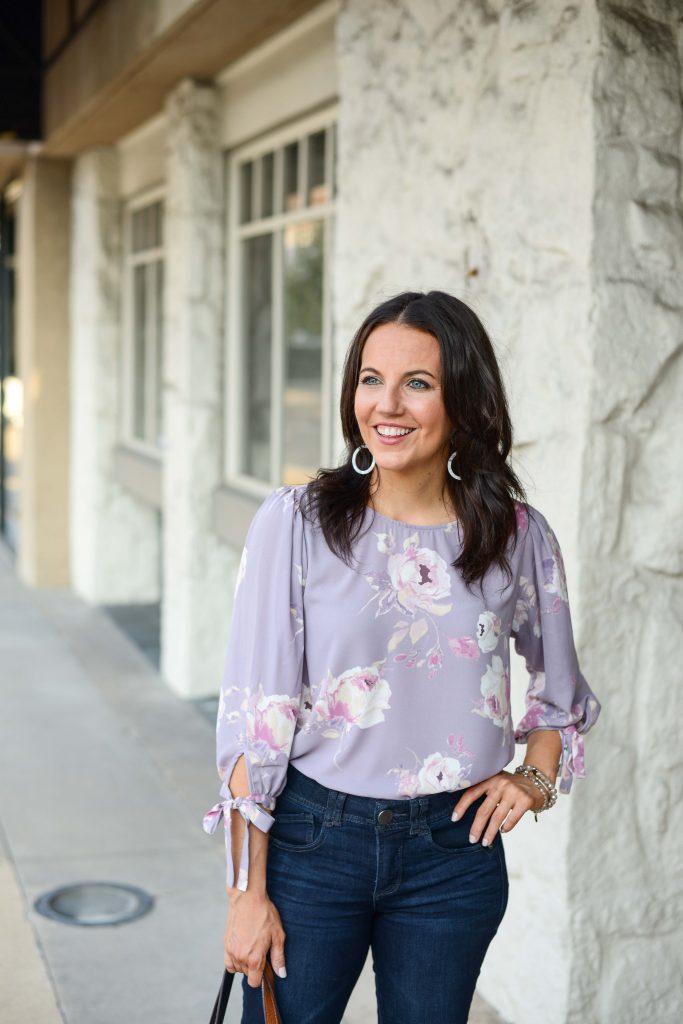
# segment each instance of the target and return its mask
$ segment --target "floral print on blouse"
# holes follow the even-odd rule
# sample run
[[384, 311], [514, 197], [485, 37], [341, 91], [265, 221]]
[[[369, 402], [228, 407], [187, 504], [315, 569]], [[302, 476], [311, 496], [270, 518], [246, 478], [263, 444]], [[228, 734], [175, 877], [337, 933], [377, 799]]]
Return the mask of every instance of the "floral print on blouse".
[[[224, 819], [228, 886], [234, 885], [230, 834], [231, 808], [238, 808], [246, 824], [236, 887], [247, 889], [250, 822], [267, 832], [275, 819], [269, 814], [285, 784], [288, 762], [329, 788], [376, 799], [408, 798], [445, 791], [455, 792], [498, 773], [514, 759], [515, 743], [526, 743], [529, 732], [541, 728], [560, 729], [562, 749], [558, 775], [559, 792], [569, 793], [574, 775], [585, 776], [583, 736], [596, 721], [602, 707], [579, 669], [573, 637], [564, 565], [557, 538], [544, 516], [532, 506], [517, 503], [517, 543], [508, 547], [512, 581], [495, 565], [470, 593], [453, 565], [461, 544], [458, 522], [417, 527], [366, 509], [363, 531], [354, 542], [354, 565], [349, 567], [329, 549], [319, 526], [304, 518], [300, 506], [306, 484], [280, 486], [263, 501], [250, 525], [240, 560], [216, 725], [216, 748], [221, 800], [204, 816], [204, 830], [212, 833]], [[530, 672], [525, 714], [514, 728], [510, 708], [510, 637]], [[233, 799], [227, 783], [240, 754], [245, 754], [250, 796]]]

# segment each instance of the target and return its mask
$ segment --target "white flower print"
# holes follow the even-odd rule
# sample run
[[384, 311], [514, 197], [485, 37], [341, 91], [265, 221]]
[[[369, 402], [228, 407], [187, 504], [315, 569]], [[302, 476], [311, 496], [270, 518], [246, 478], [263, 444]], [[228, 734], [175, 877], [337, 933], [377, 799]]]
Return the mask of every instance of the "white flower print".
[[477, 643], [482, 652], [487, 653], [495, 649], [498, 645], [498, 641], [501, 629], [501, 620], [495, 613], [486, 610], [479, 615], [476, 631]]
[[243, 705], [246, 721], [246, 735], [250, 748], [254, 748], [260, 753], [266, 752], [271, 757], [289, 750], [295, 729], [299, 700], [285, 694], [265, 694], [261, 685], [255, 693], [249, 693]]
[[389, 530], [389, 533], [382, 533], [374, 531], [377, 538], [377, 548], [380, 553], [387, 554], [391, 554], [395, 547], [395, 538], [393, 532]]
[[327, 727], [323, 734], [332, 738], [339, 736], [351, 727], [368, 728], [384, 720], [384, 710], [389, 709], [390, 688], [386, 679], [382, 678], [381, 671], [385, 662], [381, 661], [364, 668], [357, 666], [344, 672], [336, 677], [330, 672], [322, 685], [319, 696], [313, 706], [313, 717], [320, 723]]
[[562, 602], [568, 603], [566, 575], [562, 554], [554, 532], [550, 529], [546, 531], [546, 536], [554, 557], [543, 559], [544, 580], [543, 584], [544, 588], [548, 593], [557, 595]]
[[389, 556], [387, 566], [390, 579], [396, 594], [398, 604], [406, 611], [413, 613], [421, 609], [438, 615], [447, 614], [452, 604], [440, 605], [439, 601], [450, 596], [451, 584], [447, 563], [435, 550], [419, 546], [419, 538], [417, 534], [413, 534], [404, 541], [402, 553], [397, 553]]
[[473, 712], [491, 720], [493, 724], [503, 729], [503, 743], [506, 740], [510, 725], [509, 688], [509, 676], [505, 669], [503, 659], [495, 654], [481, 679], [481, 688], [482, 698], [472, 710]]
[[533, 582], [521, 574], [519, 581], [519, 589], [523, 595], [517, 599], [512, 624], [512, 629], [515, 634], [526, 621], [533, 621], [532, 631], [536, 637], [541, 638], [541, 623], [538, 602], [538, 596]]
[[388, 774], [397, 775], [397, 796], [411, 798], [416, 796], [461, 789], [471, 785], [468, 777], [473, 766], [463, 764], [463, 758], [471, 759], [474, 755], [466, 747], [462, 735], [455, 744], [455, 738], [451, 733], [446, 741], [451, 752], [445, 755], [438, 751], [434, 751], [421, 760], [413, 750], [414, 764], [411, 768], [400, 767], [389, 769]]
[[438, 751], [429, 755], [425, 760], [418, 774], [418, 786], [420, 794], [436, 793], [442, 791], [449, 791], [462, 788], [465, 768], [458, 759], [443, 755]]
[[424, 612], [434, 615], [445, 615], [452, 607], [451, 603], [444, 604], [438, 603], [450, 596], [451, 582], [447, 563], [437, 552], [429, 548], [420, 546], [418, 533], [413, 533], [403, 541], [403, 550], [389, 555], [387, 561], [387, 570], [383, 572], [369, 571], [363, 575], [377, 593], [371, 600], [378, 599], [376, 617], [395, 609], [413, 615]]
[[385, 721], [384, 711], [390, 708], [391, 689], [383, 674], [385, 658], [367, 667], [356, 666], [336, 676], [328, 670], [327, 675], [317, 687], [304, 687], [298, 714], [298, 722], [303, 732], [320, 731], [323, 737], [340, 741], [333, 761], [337, 768], [344, 738], [353, 727], [366, 729]]

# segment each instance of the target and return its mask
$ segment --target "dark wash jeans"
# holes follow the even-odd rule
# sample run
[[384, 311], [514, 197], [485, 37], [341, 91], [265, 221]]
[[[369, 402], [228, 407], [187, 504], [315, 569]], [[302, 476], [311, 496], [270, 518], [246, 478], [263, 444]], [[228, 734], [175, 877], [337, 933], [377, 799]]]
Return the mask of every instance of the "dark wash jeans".
[[[285, 932], [286, 979], [275, 978], [276, 994], [283, 1024], [339, 1024], [371, 946], [372, 950], [379, 1024], [466, 1024], [482, 961], [504, 915], [508, 898], [508, 878], [501, 832], [489, 847], [469, 843], [469, 828], [484, 797], [478, 798], [458, 821], [452, 822], [449, 815], [462, 790], [409, 799], [375, 800], [329, 789], [304, 775], [290, 761], [285, 787], [277, 800], [274, 823], [269, 833], [267, 893], [279, 911]], [[250, 986], [243, 975], [243, 1024], [264, 1024], [260, 990]]]

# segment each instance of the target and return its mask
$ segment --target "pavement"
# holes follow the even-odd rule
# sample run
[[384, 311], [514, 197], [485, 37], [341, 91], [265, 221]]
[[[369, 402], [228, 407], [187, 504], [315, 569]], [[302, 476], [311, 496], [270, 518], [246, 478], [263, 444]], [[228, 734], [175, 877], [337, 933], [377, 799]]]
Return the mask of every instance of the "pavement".
[[[212, 702], [185, 701], [174, 694], [160, 677], [154, 664], [104, 610], [87, 605], [67, 589], [34, 590], [17, 580], [9, 550], [0, 542], [0, 1019], [5, 1024], [193, 1024], [208, 1021], [223, 970], [223, 932], [227, 907], [223, 837], [202, 832], [202, 815], [217, 799]], [[47, 918], [33, 907], [37, 897], [59, 886], [84, 881], [109, 881], [141, 887], [155, 899], [152, 911], [135, 920], [114, 926], [80, 927]], [[344, 1024], [374, 1024], [376, 1017], [370, 955], [345, 1015]], [[469, 1024], [498, 1024], [499, 1017], [476, 996]], [[225, 1024], [240, 1024], [241, 985], [235, 981]]]

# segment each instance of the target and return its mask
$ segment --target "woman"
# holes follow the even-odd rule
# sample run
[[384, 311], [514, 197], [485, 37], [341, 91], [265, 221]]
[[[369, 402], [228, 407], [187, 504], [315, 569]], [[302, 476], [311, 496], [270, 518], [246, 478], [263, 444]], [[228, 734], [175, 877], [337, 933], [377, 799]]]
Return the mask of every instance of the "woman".
[[[601, 709], [576, 660], [562, 556], [554, 533], [542, 513], [525, 502], [522, 486], [508, 463], [512, 434], [504, 387], [489, 337], [471, 308], [445, 292], [402, 293], [378, 306], [360, 326], [345, 359], [340, 413], [348, 454], [340, 468], [321, 470], [309, 484], [279, 487], [261, 504], [249, 528], [238, 573], [227, 657], [217, 721], [217, 761], [222, 799], [204, 818], [207, 832], [224, 816], [229, 907], [225, 936], [225, 967], [245, 974], [243, 1024], [263, 1021], [259, 988], [267, 954], [276, 973], [276, 996], [285, 1024], [333, 1024], [339, 1022], [371, 946], [380, 1019], [384, 1024], [465, 1023], [483, 958], [507, 908], [508, 879], [502, 838], [528, 813], [550, 809], [559, 790], [568, 794], [574, 774], [584, 776], [582, 736], [595, 722]], [[509, 637], [530, 671], [526, 713], [514, 730], [510, 717]], [[525, 770], [509, 771], [516, 743], [526, 743]]]

